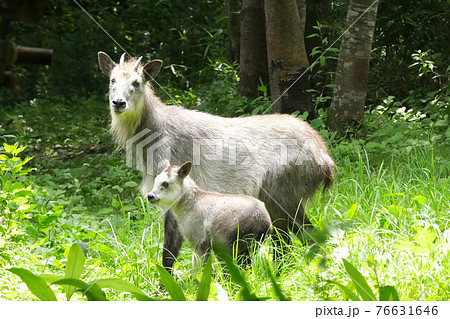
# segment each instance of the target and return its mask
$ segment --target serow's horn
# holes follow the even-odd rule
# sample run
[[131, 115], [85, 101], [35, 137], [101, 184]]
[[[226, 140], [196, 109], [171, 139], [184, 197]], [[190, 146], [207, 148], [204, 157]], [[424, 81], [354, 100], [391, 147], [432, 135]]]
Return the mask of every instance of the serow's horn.
[[120, 60], [119, 64], [120, 68], [124, 68], [124, 64], [125, 58], [126, 53], [123, 53], [120, 59]]
[[133, 70], [136, 71], [137, 71], [140, 64], [141, 59], [142, 61], [142, 56], [138, 58], [133, 67]]

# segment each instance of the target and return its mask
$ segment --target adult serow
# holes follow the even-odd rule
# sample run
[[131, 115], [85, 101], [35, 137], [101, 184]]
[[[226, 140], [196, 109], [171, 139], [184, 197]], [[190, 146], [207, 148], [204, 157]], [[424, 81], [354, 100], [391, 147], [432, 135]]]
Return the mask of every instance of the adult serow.
[[[289, 230], [298, 235], [314, 228], [307, 216], [304, 209], [306, 203], [323, 183], [325, 189], [333, 184], [335, 165], [328, 152], [325, 144], [319, 135], [308, 123], [294, 116], [277, 114], [232, 118], [225, 118], [193, 110], [188, 110], [176, 105], [166, 105], [155, 95], [151, 83], [159, 73], [162, 65], [162, 60], [155, 60], [141, 65], [141, 58], [125, 60], [125, 54], [121, 55], [120, 63], [115, 63], [105, 52], [98, 52], [100, 69], [110, 78], [109, 93], [109, 105], [112, 119], [111, 131], [118, 146], [122, 148], [132, 148], [132, 154], [136, 154], [136, 164], [143, 170], [142, 193], [145, 197], [152, 189], [155, 172], [159, 172], [159, 165], [166, 158], [176, 163], [184, 163], [193, 159], [191, 175], [200, 188], [221, 193], [234, 194], [244, 194], [255, 197], [264, 202], [274, 225], [284, 241], [289, 242]], [[177, 220], [169, 209], [165, 217], [165, 227], [163, 258], [163, 266], [170, 271], [181, 247], [182, 239]], [[146, 131], [154, 133], [137, 144], [133, 142]]]
[[153, 187], [147, 198], [149, 202], [165, 207], [170, 207], [178, 224], [182, 236], [194, 247], [195, 253], [205, 261], [209, 255], [211, 249], [218, 245], [225, 249], [230, 255], [244, 256], [248, 254], [249, 245], [254, 241], [262, 242], [267, 234], [272, 231], [271, 220], [263, 202], [251, 196], [236, 194], [225, 194], [201, 190], [189, 175], [193, 163], [187, 162], [180, 166], [172, 165], [166, 160], [161, 173], [156, 176]]

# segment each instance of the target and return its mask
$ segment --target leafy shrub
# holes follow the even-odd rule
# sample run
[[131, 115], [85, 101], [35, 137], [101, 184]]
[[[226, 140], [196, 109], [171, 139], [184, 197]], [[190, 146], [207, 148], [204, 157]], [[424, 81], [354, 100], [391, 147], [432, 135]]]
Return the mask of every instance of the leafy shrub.
[[32, 218], [29, 214], [32, 210], [33, 206], [29, 204], [30, 196], [35, 193], [31, 185], [26, 186], [19, 178], [29, 173], [33, 168], [24, 169], [24, 165], [33, 158], [27, 156], [24, 160], [17, 156], [26, 148], [24, 147], [19, 147], [17, 143], [13, 145], [4, 144], [3, 147], [5, 154], [0, 154], [0, 244], [6, 240], [17, 235], [22, 234], [20, 227], [23, 220]]
[[335, 74], [335, 70], [338, 58], [339, 50], [337, 47], [331, 47], [326, 33], [330, 27], [317, 21], [317, 25], [312, 27], [318, 31], [306, 37], [311, 38], [316, 37], [320, 39], [321, 45], [313, 48], [310, 54], [312, 61], [310, 68], [311, 75], [309, 77], [313, 88], [308, 90], [312, 95], [314, 105], [316, 109], [322, 108], [326, 109], [331, 102], [334, 85], [332, 82]]
[[139, 300], [153, 300], [147, 296], [138, 288], [120, 279], [100, 279], [90, 283], [89, 284], [79, 279], [83, 271], [86, 258], [86, 253], [83, 249], [84, 245], [78, 244], [73, 244], [70, 249], [65, 269], [65, 276], [59, 276], [51, 274], [35, 275], [31, 272], [22, 268], [10, 268], [9, 271], [19, 276], [26, 284], [32, 293], [41, 301], [56, 301], [57, 299], [54, 293], [50, 287], [52, 285], [59, 285], [63, 287], [67, 300], [70, 300], [74, 292], [80, 292], [87, 297], [88, 300], [95, 301], [107, 301], [106, 295], [100, 288], [110, 288], [131, 293]]

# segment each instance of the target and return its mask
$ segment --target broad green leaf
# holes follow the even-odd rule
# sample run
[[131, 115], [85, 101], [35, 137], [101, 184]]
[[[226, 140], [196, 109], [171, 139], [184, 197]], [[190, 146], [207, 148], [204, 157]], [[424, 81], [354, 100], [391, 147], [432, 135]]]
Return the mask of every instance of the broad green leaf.
[[17, 143], [13, 145], [9, 145], [5, 143], [4, 142], [3, 146], [6, 153], [8, 153], [13, 154], [13, 153], [16, 149], [18, 145], [18, 143]]
[[117, 166], [117, 162], [109, 159], [104, 159], [100, 160], [100, 163], [106, 164], [110, 166]]
[[136, 182], [132, 181], [129, 181], [125, 183], [124, 186], [125, 187], [133, 188], [137, 186], [138, 184]]
[[358, 204], [356, 203], [354, 204], [353, 204], [347, 212], [346, 215], [346, 219], [352, 219], [358, 207]]
[[315, 119], [313, 119], [310, 124], [312, 127], [317, 129], [318, 128], [323, 125], [323, 120], [319, 118]]
[[106, 207], [108, 208], [102, 208], [97, 212], [100, 216], [101, 215], [107, 214], [112, 212], [114, 210], [110, 207]]
[[80, 292], [86, 296], [89, 301], [107, 301], [106, 295], [104, 293], [96, 283], [88, 284], [81, 280], [72, 278], [65, 278], [52, 283], [52, 285], [59, 285], [65, 287], [70, 286], [76, 290], [76, 288], [79, 288]]
[[110, 253], [113, 252], [113, 249], [105, 245], [101, 245], [100, 243], [100, 245], [92, 246], [90, 248], [91, 250], [95, 250], [106, 253]]
[[306, 38], [319, 37], [320, 37], [320, 35], [315, 33], [313, 34], [309, 34], [311, 35], [306, 36]]
[[399, 301], [399, 297], [397, 292], [395, 288], [391, 286], [381, 286], [379, 289], [379, 300], [382, 301]]
[[5, 151], [5, 152], [9, 153], [15, 156], [23, 151], [26, 147], [27, 146], [22, 147], [18, 147], [18, 145], [20, 144], [16, 143], [13, 145], [9, 145], [5, 143], [3, 144]]
[[[33, 156], [31, 157], [27, 157], [21, 161], [22, 166], [23, 165], [27, 163], [33, 159], [35, 157]], [[27, 170], [29, 170], [30, 171], [35, 169], [33, 168], [31, 168]], [[26, 148], [27, 147], [25, 147], [21, 149], [21, 151]]]
[[52, 283], [62, 279], [64, 279], [64, 277], [59, 275], [49, 274], [42, 274], [38, 276], [43, 279], [48, 283], [46, 284], [52, 284]]
[[17, 148], [14, 152], [14, 155], [16, 155], [20, 153], [24, 150], [25, 150], [27, 146], [23, 146], [25, 147], [21, 147]]
[[5, 191], [12, 192], [17, 189], [23, 188], [23, 186], [22, 182], [17, 182], [13, 184], [8, 187], [5, 187], [4, 189]]
[[435, 122], [435, 126], [440, 127], [447, 127], [448, 125], [448, 121], [446, 120], [438, 120]]
[[109, 288], [114, 289], [120, 291], [128, 292], [132, 294], [136, 297], [137, 300], [144, 301], [150, 301], [155, 300], [149, 297], [137, 287], [121, 279], [115, 278], [112, 278], [108, 279], [102, 279], [95, 281], [95, 285], [96, 284], [101, 288]]
[[[0, 253], [0, 257], [9, 262], [10, 264], [11, 262], [11, 260], [9, 256], [5, 254]], [[0, 237], [0, 248], [2, 245], [2, 240]]]
[[364, 278], [358, 270], [350, 263], [345, 259], [343, 259], [344, 266], [347, 273], [355, 284], [356, 289], [363, 300], [364, 301], [373, 301], [377, 300], [375, 296]]
[[427, 202], [427, 198], [425, 196], [417, 195], [419, 196], [415, 196], [413, 199], [413, 201], [417, 202], [418, 203], [425, 203]]
[[[79, 279], [84, 268], [84, 264], [86, 259], [85, 255], [78, 243], [74, 243], [71, 248], [69, 252], [65, 270], [65, 278]], [[67, 300], [71, 300], [70, 299], [76, 288], [68, 286], [64, 288], [66, 295]]]
[[313, 57], [317, 54], [320, 54], [321, 52], [321, 47], [317, 46], [313, 48], [310, 54], [311, 57]]
[[320, 66], [324, 66], [326, 61], [325, 55], [324, 57], [323, 55], [321, 56], [319, 62], [320, 60]]
[[207, 301], [210, 293], [211, 280], [212, 266], [212, 260], [211, 256], [210, 256], [204, 268], [202, 276], [197, 293], [197, 297], [196, 298], [197, 301]]
[[23, 282], [25, 282], [27, 286], [34, 295], [42, 301], [58, 301], [55, 295], [51, 289], [47, 284], [44, 279], [40, 277], [35, 275], [31, 272], [25, 269], [21, 268], [11, 268], [7, 270], [19, 276]]
[[411, 250], [414, 254], [421, 255], [427, 255], [429, 253], [429, 249], [425, 247], [421, 246], [417, 246], [415, 245]]
[[388, 212], [395, 216], [400, 216], [403, 211], [403, 207], [401, 206], [394, 205], [390, 205], [388, 209]]
[[360, 298], [351, 290], [349, 288], [342, 284], [337, 282], [332, 281], [328, 281], [331, 283], [337, 286], [341, 291], [342, 295], [346, 295], [350, 300], [355, 301], [360, 301]]
[[416, 236], [416, 240], [419, 245], [424, 248], [431, 249], [432, 244], [436, 238], [436, 236], [435, 232], [432, 228], [428, 226], [424, 228], [417, 226], [416, 228], [417, 232]]
[[160, 276], [161, 281], [163, 285], [173, 300], [178, 301], [186, 301], [186, 299], [183, 292], [181, 288], [175, 281], [173, 277], [168, 273], [166, 269], [159, 265], [156, 265], [158, 271]]
[[36, 192], [29, 190], [21, 190], [16, 192], [15, 191], [14, 195], [16, 198], [20, 197], [24, 197], [33, 195]]
[[[31, 235], [32, 236], [38, 237], [40, 236], [40, 232], [37, 231], [35, 227], [31, 226], [27, 226], [25, 230], [27, 234]], [[36, 242], [38, 243], [34, 243], [30, 248], [31, 251], [37, 247], [43, 243], [41, 242]], [[47, 240], [48, 240], [48, 237], [42, 239]]]
[[394, 245], [394, 249], [400, 249], [413, 250], [416, 246], [415, 244], [409, 241], [401, 240], [399, 240], [397, 244]]
[[120, 202], [118, 200], [114, 199], [112, 199], [112, 206], [115, 208], [119, 208], [120, 206]]

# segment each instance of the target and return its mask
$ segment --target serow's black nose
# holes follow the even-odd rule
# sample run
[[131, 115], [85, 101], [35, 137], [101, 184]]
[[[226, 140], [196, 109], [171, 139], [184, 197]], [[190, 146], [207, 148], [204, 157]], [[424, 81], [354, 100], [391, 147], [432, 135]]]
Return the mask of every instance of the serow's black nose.
[[155, 195], [151, 193], [149, 194], [148, 194], [147, 198], [150, 203], [158, 202], [157, 201], [157, 199]]
[[126, 105], [126, 102], [124, 100], [120, 99], [115, 99], [117, 100], [113, 100], [112, 103], [113, 106], [116, 111], [120, 111], [124, 109]]

